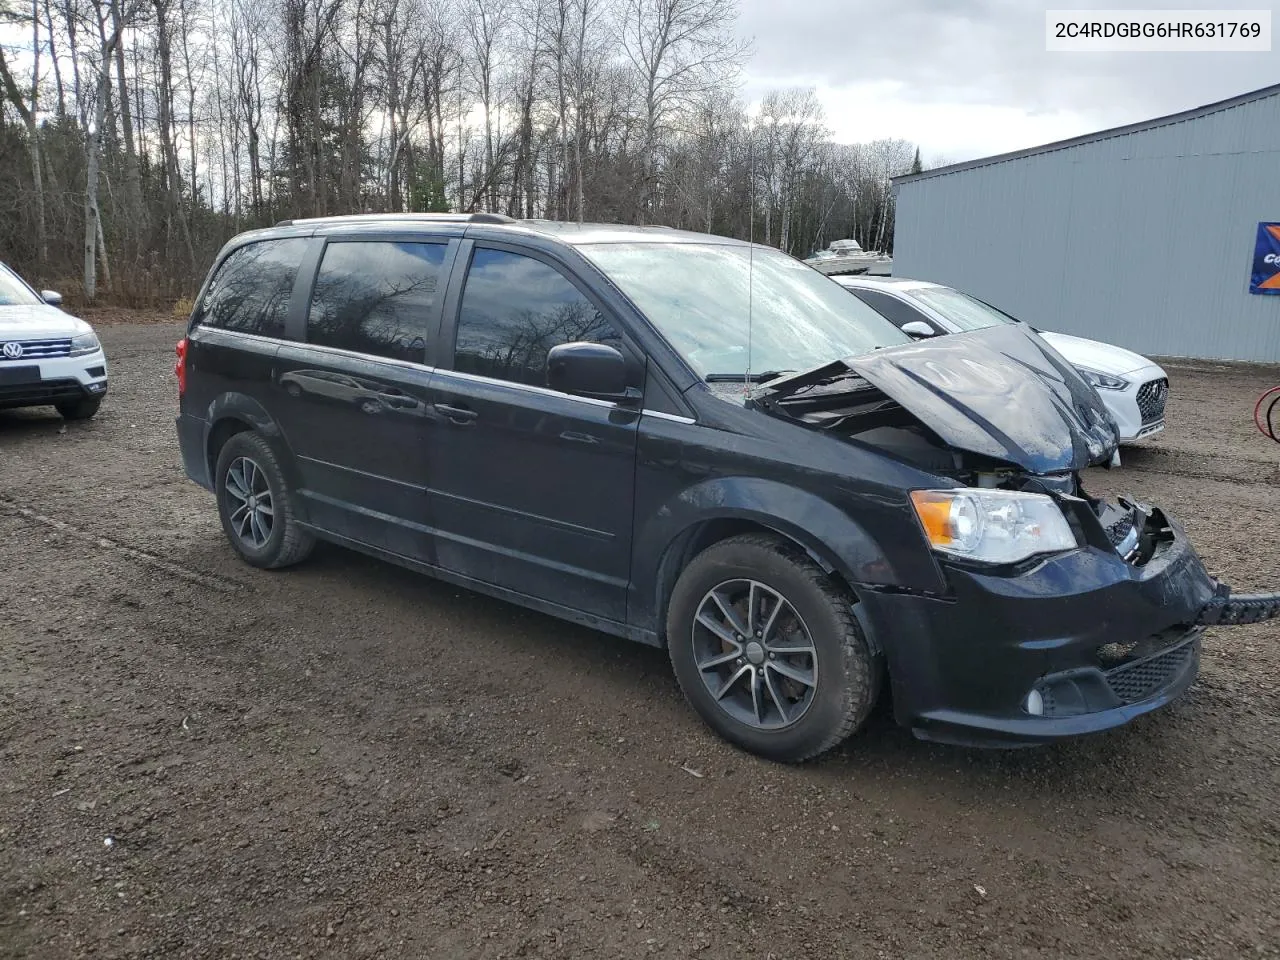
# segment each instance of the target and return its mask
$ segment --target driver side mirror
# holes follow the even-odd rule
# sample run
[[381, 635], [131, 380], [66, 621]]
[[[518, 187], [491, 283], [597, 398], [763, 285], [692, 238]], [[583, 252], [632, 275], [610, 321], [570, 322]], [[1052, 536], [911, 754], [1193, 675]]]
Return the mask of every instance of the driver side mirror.
[[46, 304], [57, 307], [62, 305], [63, 299], [61, 294], [52, 290], [43, 290], [40, 294], [41, 298]]
[[606, 344], [590, 342], [572, 342], [557, 345], [550, 350], [547, 357], [547, 382], [550, 389], [574, 395], [617, 402], [632, 402], [640, 400], [640, 390], [627, 386], [627, 362], [619, 350]]
[[934, 330], [928, 323], [918, 320], [913, 320], [902, 325], [901, 330], [914, 339], [919, 339], [930, 338], [936, 335]]

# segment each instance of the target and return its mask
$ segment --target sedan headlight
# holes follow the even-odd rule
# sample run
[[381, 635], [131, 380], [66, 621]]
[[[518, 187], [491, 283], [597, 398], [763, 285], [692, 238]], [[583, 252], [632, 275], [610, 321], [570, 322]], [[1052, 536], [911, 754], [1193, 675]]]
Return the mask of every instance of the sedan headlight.
[[1129, 381], [1120, 378], [1084, 368], [1077, 368], [1078, 372], [1091, 384], [1096, 388], [1101, 389], [1120, 391], [1127, 389], [1130, 385]]
[[1073, 532], [1057, 503], [1047, 495], [990, 489], [960, 488], [948, 490], [924, 490], [911, 492], [912, 503], [932, 548], [937, 551], [955, 556], [992, 563], [1013, 563], [1038, 554], [1073, 549], [1078, 545]]
[[70, 357], [81, 356], [93, 353], [100, 349], [100, 343], [95, 333], [91, 332], [72, 337], [71, 344]]

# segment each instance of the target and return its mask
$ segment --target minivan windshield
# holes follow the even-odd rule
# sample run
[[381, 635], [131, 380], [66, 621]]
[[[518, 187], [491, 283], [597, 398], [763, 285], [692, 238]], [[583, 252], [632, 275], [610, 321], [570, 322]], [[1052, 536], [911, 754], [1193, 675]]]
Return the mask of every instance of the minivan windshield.
[[1004, 324], [1012, 324], [1018, 321], [985, 303], [959, 291], [944, 287], [929, 287], [910, 290], [909, 295], [930, 307], [962, 331], [969, 331]]
[[42, 302], [21, 280], [6, 267], [0, 264], [0, 306], [27, 305], [38, 304]]
[[579, 247], [632, 301], [702, 377], [745, 376], [749, 365], [751, 374], [806, 370], [832, 361], [910, 342], [894, 325], [824, 275], [780, 251], [758, 247], [725, 244], [603, 243]]

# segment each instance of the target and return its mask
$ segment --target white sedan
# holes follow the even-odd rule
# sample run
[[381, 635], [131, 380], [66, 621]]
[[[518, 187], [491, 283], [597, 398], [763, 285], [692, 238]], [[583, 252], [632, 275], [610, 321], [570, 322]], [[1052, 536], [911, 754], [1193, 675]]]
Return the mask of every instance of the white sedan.
[[[1105, 343], [1058, 333], [1036, 331], [1093, 385], [1116, 421], [1123, 444], [1154, 435], [1164, 429], [1164, 415], [1168, 392], [1168, 376], [1161, 367], [1139, 354]], [[928, 282], [894, 277], [837, 276], [832, 278], [912, 337], [921, 338], [966, 331], [1000, 324], [1020, 322], [986, 303], [950, 287]]]

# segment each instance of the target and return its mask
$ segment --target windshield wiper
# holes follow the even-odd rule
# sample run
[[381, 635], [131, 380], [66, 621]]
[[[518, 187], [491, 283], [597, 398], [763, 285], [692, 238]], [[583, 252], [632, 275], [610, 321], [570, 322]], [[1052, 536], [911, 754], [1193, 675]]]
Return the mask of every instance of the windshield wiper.
[[793, 373], [795, 370], [772, 370], [763, 372], [747, 374], [743, 373], [712, 373], [705, 376], [705, 381], [709, 383], [740, 382], [749, 381], [753, 383], [764, 383], [777, 378], [786, 373]]

